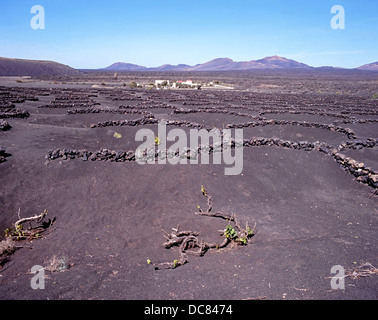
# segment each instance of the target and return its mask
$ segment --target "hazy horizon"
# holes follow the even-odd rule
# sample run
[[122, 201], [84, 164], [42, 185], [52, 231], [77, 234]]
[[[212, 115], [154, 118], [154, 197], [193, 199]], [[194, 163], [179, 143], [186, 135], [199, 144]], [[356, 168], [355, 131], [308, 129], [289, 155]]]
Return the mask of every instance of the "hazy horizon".
[[[76, 2], [71, 0], [41, 1], [22, 0], [18, 1], [2, 0], [3, 15], [0, 24], [0, 56], [14, 58], [56, 61], [78, 69], [91, 69], [104, 68], [116, 62], [130, 63], [148, 67], [155, 67], [167, 64], [183, 64], [194, 65], [218, 58], [226, 57], [236, 61], [249, 61], [276, 55], [295, 60], [314, 67], [327, 66], [354, 68], [377, 61], [378, 43], [378, 2], [371, 0], [360, 2], [348, 0], [334, 2], [323, 0], [311, 3], [296, 0], [288, 1], [269, 0], [265, 1], [247, 1], [239, 0], [232, 2], [219, 0], [180, 2], [168, 0], [160, 2], [146, 0], [130, 1], [115, 0], [106, 2], [95, 0], [90, 3]], [[30, 9], [37, 4], [45, 8], [45, 30], [35, 30], [30, 27], [30, 22], [34, 15]], [[330, 24], [332, 17], [331, 8], [335, 5], [342, 5], [345, 10], [345, 29], [333, 29]]]

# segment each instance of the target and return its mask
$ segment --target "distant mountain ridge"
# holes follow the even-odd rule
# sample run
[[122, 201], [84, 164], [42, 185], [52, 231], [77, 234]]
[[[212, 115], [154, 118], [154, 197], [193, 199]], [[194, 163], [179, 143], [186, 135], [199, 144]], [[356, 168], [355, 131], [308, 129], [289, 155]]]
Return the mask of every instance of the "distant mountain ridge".
[[98, 69], [75, 69], [66, 65], [57, 62], [51, 61], [16, 59], [0, 57], [0, 76], [26, 76], [50, 78], [63, 77], [83, 77], [87, 76], [86, 71], [111, 71], [115, 72], [120, 71], [221, 71], [265, 69], [276, 70], [282, 69], [297, 70], [354, 70], [378, 72], [378, 61], [355, 68], [348, 69], [332, 67], [314, 67], [293, 60], [278, 56], [270, 56], [259, 60], [243, 61], [234, 61], [229, 58], [219, 58], [200, 64], [192, 66], [185, 64], [181, 64], [175, 65], [167, 64], [157, 67], [150, 68], [130, 63], [117, 62], [106, 68]]
[[45, 77], [64, 77], [83, 76], [82, 72], [63, 64], [58, 63], [53, 61], [29, 60], [23, 59], [16, 59], [0, 57], [0, 76], [22, 76]]
[[134, 64], [129, 63], [117, 62], [113, 64], [106, 68], [104, 68], [104, 70], [125, 71], [138, 71], [147, 70], [148, 68]]
[[229, 58], [219, 58], [200, 64], [192, 66], [184, 64], [174, 65], [166, 64], [159, 67], [146, 68], [148, 67], [127, 63], [117, 62], [108, 67], [102, 69], [102, 70], [115, 71], [223, 71], [240, 70], [263, 69], [279, 69], [288, 68], [292, 69], [295, 68], [308, 69], [313, 67], [306, 64], [282, 57], [276, 56], [272, 56], [271, 57], [267, 57], [258, 60], [244, 61], [234, 61]]

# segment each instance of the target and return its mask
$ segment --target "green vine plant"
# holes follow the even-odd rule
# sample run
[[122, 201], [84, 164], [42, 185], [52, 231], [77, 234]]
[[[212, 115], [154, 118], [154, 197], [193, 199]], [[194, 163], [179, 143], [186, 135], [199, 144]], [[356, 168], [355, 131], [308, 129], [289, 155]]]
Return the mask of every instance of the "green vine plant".
[[240, 222], [235, 215], [222, 212], [212, 212], [212, 198], [208, 193], [204, 186], [201, 186], [201, 192], [207, 199], [207, 210], [203, 211], [198, 204], [197, 206], [198, 212], [195, 212], [196, 215], [215, 217], [229, 221], [224, 230], [219, 230], [220, 235], [224, 240], [220, 243], [211, 244], [198, 239], [199, 233], [189, 230], [185, 231], [181, 231], [179, 226], [176, 228], [172, 228], [171, 234], [163, 230], [166, 241], [163, 245], [165, 248], [169, 249], [173, 247], [178, 247], [179, 251], [179, 257], [172, 262], [154, 263], [149, 259], [147, 259], [147, 263], [153, 265], [156, 270], [163, 269], [174, 269], [188, 262], [188, 254], [193, 254], [199, 256], [203, 256], [208, 250], [219, 250], [225, 248], [229, 245], [240, 246], [244, 246], [248, 244], [250, 239], [256, 234], [256, 222], [251, 229], [246, 221], [245, 228], [241, 227]]
[[[12, 226], [4, 230], [5, 237], [10, 239], [14, 241], [28, 240], [32, 240], [41, 238], [43, 233], [50, 227], [52, 226], [55, 221], [55, 218], [51, 219], [48, 219], [48, 221], [43, 221], [48, 213], [46, 209], [40, 215], [36, 215], [32, 217], [24, 218], [20, 218], [20, 209], [18, 213], [19, 220]], [[24, 227], [27, 222], [29, 225], [28, 227]], [[38, 223], [38, 225], [33, 225], [32, 223]]]
[[31, 241], [33, 240], [42, 238], [45, 233], [55, 222], [55, 218], [51, 219], [47, 221], [44, 220], [47, 214], [47, 210], [44, 210], [40, 215], [36, 215], [32, 217], [24, 218], [20, 218], [20, 208], [18, 211], [18, 216], [19, 220], [16, 221], [13, 226], [9, 227], [4, 230], [5, 240], [0, 241], [0, 271], [4, 264], [8, 261], [10, 256], [18, 249], [24, 247], [17, 244], [19, 242]]

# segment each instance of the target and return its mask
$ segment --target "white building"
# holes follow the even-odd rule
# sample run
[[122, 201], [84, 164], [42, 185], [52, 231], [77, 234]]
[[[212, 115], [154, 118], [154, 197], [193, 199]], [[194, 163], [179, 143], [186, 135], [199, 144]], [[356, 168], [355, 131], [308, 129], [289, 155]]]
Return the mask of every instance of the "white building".
[[181, 83], [184, 84], [185, 84], [190, 86], [195, 85], [195, 83], [194, 85], [192, 80], [187, 80], [184, 82]]

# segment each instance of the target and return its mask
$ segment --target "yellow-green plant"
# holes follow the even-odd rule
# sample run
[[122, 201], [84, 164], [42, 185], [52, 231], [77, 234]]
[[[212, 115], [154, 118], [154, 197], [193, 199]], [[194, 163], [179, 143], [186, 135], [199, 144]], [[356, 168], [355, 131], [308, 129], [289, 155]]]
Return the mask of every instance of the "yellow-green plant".
[[116, 132], [115, 131], [113, 136], [115, 137], [113, 138], [120, 139], [122, 138], [122, 135]]

